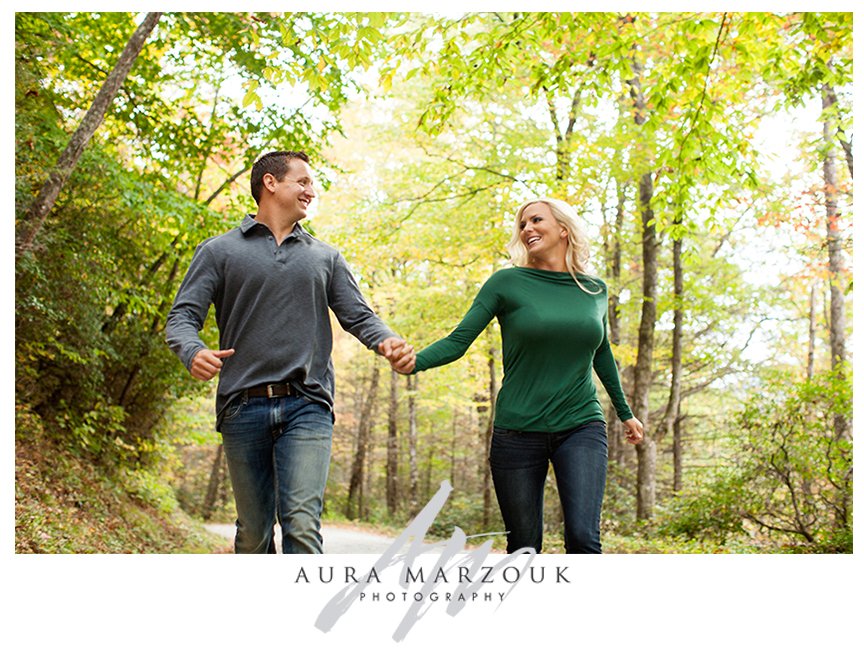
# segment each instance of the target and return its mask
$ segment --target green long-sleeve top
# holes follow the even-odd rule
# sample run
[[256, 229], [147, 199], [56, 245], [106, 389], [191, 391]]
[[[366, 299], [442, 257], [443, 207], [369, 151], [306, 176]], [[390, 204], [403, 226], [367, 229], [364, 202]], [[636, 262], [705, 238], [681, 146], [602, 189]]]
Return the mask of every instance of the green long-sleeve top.
[[608, 303], [605, 283], [590, 276], [580, 276], [580, 283], [590, 291], [601, 290], [593, 295], [580, 288], [569, 273], [515, 267], [497, 271], [486, 281], [460, 324], [446, 337], [430, 345], [417, 354], [415, 372], [446, 364], [460, 358], [493, 318], [497, 317], [501, 328], [504, 376], [497, 400], [494, 425], [498, 427], [530, 432], [559, 432], [572, 429], [588, 422], [605, 419], [592, 376], [592, 366], [609, 396], [619, 418], [626, 420], [633, 416], [623, 392], [606, 331]]

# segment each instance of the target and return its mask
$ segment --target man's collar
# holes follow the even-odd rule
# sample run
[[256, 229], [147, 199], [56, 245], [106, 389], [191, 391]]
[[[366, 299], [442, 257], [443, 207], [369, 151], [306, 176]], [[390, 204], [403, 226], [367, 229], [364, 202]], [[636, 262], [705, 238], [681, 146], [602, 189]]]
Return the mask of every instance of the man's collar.
[[240, 225], [240, 229], [243, 234], [247, 234], [250, 229], [259, 224], [254, 218], [251, 214], [246, 214], [243, 220]]
[[[266, 228], [266, 225], [256, 220], [252, 214], [246, 214], [240, 225], [240, 230], [245, 236], [254, 226], [262, 226]], [[292, 231], [288, 236], [288, 238], [304, 235], [308, 236], [308, 233], [302, 227], [299, 220]]]

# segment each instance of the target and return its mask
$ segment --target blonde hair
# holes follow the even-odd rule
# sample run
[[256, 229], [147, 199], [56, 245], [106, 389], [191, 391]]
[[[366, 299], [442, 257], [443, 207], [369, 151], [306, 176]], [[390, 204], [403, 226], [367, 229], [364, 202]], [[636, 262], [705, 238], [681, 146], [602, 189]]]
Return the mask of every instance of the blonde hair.
[[547, 197], [540, 197], [524, 202], [516, 212], [512, 236], [507, 245], [507, 249], [510, 254], [512, 263], [516, 266], [523, 267], [528, 265], [528, 251], [521, 239], [521, 222], [522, 214], [528, 206], [538, 203], [542, 203], [548, 206], [557, 223], [567, 231], [567, 250], [565, 256], [565, 265], [567, 270], [581, 289], [587, 293], [594, 294], [602, 292], [602, 286], [598, 286], [597, 291], [590, 291], [584, 287], [576, 274], [588, 275], [586, 271], [588, 261], [590, 257], [590, 250], [587, 236], [578, 224], [578, 217], [573, 207], [561, 200]]

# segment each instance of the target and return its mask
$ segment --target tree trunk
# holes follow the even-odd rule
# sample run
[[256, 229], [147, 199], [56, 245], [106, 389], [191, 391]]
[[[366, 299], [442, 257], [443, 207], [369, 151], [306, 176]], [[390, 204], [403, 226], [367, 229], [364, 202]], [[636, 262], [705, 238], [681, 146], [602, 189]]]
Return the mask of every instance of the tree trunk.
[[[127, 406], [134, 396], [132, 388], [139, 373], [146, 367], [147, 357], [151, 354], [153, 345], [158, 340], [154, 337], [164, 325], [165, 314], [169, 305], [170, 297], [167, 288], [172, 286], [179, 271], [179, 259], [175, 258], [173, 265], [165, 284], [167, 290], [162, 292], [162, 297], [151, 322], [150, 329], [150, 337], [143, 340], [137, 358], [132, 354], [127, 361], [128, 366], [125, 381], [116, 403], [121, 406]], [[118, 381], [113, 379], [108, 382], [109, 387]], [[119, 321], [112, 321], [111, 331]]]
[[399, 373], [391, 369], [390, 378], [390, 394], [388, 414], [388, 428], [386, 474], [386, 501], [388, 514], [393, 517], [398, 509], [399, 496], [398, 490], [398, 391]]
[[651, 519], [655, 503], [656, 483], [656, 444], [650, 434], [649, 423], [649, 398], [651, 385], [656, 314], [657, 256], [657, 239], [653, 211], [650, 205], [653, 194], [653, 176], [648, 172], [640, 178], [639, 191], [642, 220], [643, 293], [632, 401], [634, 414], [643, 423], [645, 430], [643, 441], [636, 445], [637, 459], [637, 520]]
[[418, 379], [417, 375], [408, 375], [406, 380], [408, 395], [408, 416], [409, 420], [408, 439], [409, 483], [409, 510], [412, 518], [419, 512], [419, 477], [417, 457], [417, 427], [416, 396]]
[[[829, 328], [832, 370], [838, 370], [841, 374], [846, 355], [845, 312], [845, 301], [843, 287], [842, 237], [838, 223], [840, 216], [837, 204], [837, 190], [838, 182], [833, 144], [833, 119], [825, 112], [832, 106], [830, 88], [824, 85], [822, 91], [824, 152], [823, 167], [825, 190], [826, 224], [827, 228], [826, 240], [828, 252], [828, 265], [830, 281], [830, 319]], [[835, 438], [849, 438], [847, 421], [843, 415], [835, 414], [834, 419]]]
[[216, 450], [216, 454], [213, 462], [207, 491], [204, 502], [202, 506], [202, 518], [207, 522], [210, 518], [215, 508], [217, 500], [220, 494], [222, 485], [224, 481], [224, 473], [223, 469], [224, 461], [223, 446], [219, 444]]
[[[673, 317], [672, 350], [670, 391], [664, 418], [665, 435], [673, 437], [673, 464], [676, 469], [676, 478], [674, 490], [680, 489], [680, 468], [682, 464], [681, 454], [682, 450], [679, 421], [680, 421], [683, 334], [683, 279], [682, 254], [683, 240], [680, 238], [673, 241], [674, 306]], [[680, 225], [680, 218], [676, 218], [676, 223]]]
[[101, 124], [108, 109], [141, 51], [147, 39], [162, 15], [160, 12], [150, 12], [144, 19], [130, 38], [111, 72], [106, 79], [90, 107], [59, 158], [56, 164], [24, 218], [22, 225], [23, 231], [19, 248], [19, 254], [23, 254], [31, 248], [48, 215], [52, 209], [62, 189], [75, 167], [84, 149], [95, 132]]
[[[375, 447], [373, 423], [371, 421], [367, 432], [366, 445], [366, 452], [364, 456], [365, 466], [362, 478], [362, 488], [359, 493], [358, 506], [359, 519], [365, 521], [369, 519], [370, 503], [372, 500], [374, 471], [373, 473], [374, 451]], [[373, 415], [376, 409], [373, 406]]]
[[572, 139], [581, 97], [581, 88], [577, 88], [574, 93], [568, 113], [568, 119], [567, 126], [562, 130], [557, 114], [553, 94], [546, 89], [547, 108], [549, 112], [556, 141], [556, 181], [563, 184], [570, 175], [572, 164], [571, 160], [572, 154]]
[[425, 496], [424, 501], [428, 501], [431, 497], [432, 493], [431, 484], [432, 486], [432, 467], [435, 450], [430, 444], [428, 451], [427, 463], [426, 464], [424, 476], [424, 494]]
[[811, 287], [809, 306], [809, 321], [808, 344], [807, 369], [807, 380], [812, 379], [814, 375], [815, 357], [815, 347], [817, 331], [816, 305], [817, 291], [817, 285], [815, 282]]
[[[850, 178], [854, 178], [853, 171], [853, 161], [852, 144], [847, 138], [843, 129], [838, 126], [836, 129], [837, 138], [841, 145], [844, 151], [845, 159], [850, 176]], [[833, 107], [838, 101], [833, 87], [826, 83], [823, 87], [823, 109]]]
[[[614, 291], [610, 292], [608, 298], [608, 337], [611, 345], [620, 345], [620, 297], [619, 292], [621, 276], [621, 260], [622, 256], [621, 241], [621, 233], [624, 227], [625, 205], [625, 186], [619, 186], [617, 193], [616, 218], [613, 226], [607, 229], [604, 245], [606, 256], [607, 277], [611, 286], [615, 287]], [[623, 438], [623, 425], [615, 412], [614, 405], [610, 404], [607, 412], [608, 432], [607, 438], [609, 447], [608, 454], [610, 461], [620, 464], [623, 460], [624, 447]], [[620, 364], [616, 358], [616, 364], [623, 383], [624, 377]]]
[[671, 369], [670, 393], [664, 418], [664, 430], [667, 435], [671, 433], [675, 421], [678, 417], [681, 395], [682, 355], [683, 339], [683, 271], [681, 259], [682, 247], [682, 239], [676, 239], [673, 243], [673, 256], [674, 296]]
[[496, 348], [492, 343], [489, 348], [488, 364], [489, 380], [489, 401], [488, 420], [484, 432], [483, 445], [484, 455], [482, 460], [483, 472], [483, 521], [484, 529], [490, 524], [492, 517], [493, 487], [489, 462], [489, 456], [494, 426], [495, 406], [498, 391], [496, 369]]
[[[641, 214], [642, 236], [643, 287], [642, 308], [639, 329], [637, 358], [634, 376], [632, 407], [635, 415], [643, 423], [645, 430], [643, 441], [636, 445], [637, 459], [637, 519], [642, 520], [652, 518], [655, 501], [656, 483], [656, 445], [650, 434], [648, 418], [653, 358], [654, 334], [656, 319], [657, 251], [657, 238], [651, 201], [653, 197], [653, 178], [650, 169], [641, 176], [639, 183], [639, 205]], [[633, 58], [632, 63], [634, 77], [628, 81], [634, 110], [633, 114], [635, 123], [641, 126], [647, 121], [647, 107], [641, 87], [640, 77], [643, 66]]]
[[683, 487], [683, 437], [682, 426], [683, 418], [679, 417], [675, 419], [673, 427], [673, 493], [679, 493]]
[[206, 137], [196, 178], [195, 187], [193, 193], [193, 197], [196, 202], [199, 200], [204, 176], [207, 166], [207, 162], [213, 150], [214, 142], [213, 132], [220, 100], [220, 94], [222, 81], [221, 80], [215, 89], [210, 116], [208, 133]]
[[[376, 400], [379, 378], [379, 365], [374, 362], [369, 383], [369, 390], [364, 400], [358, 425], [357, 438], [349, 485], [349, 489], [345, 509], [345, 516], [350, 519], [355, 519], [355, 513], [362, 513], [364, 506], [364, 474], [369, 442], [373, 419], [373, 411]], [[354, 505], [355, 498], [358, 506], [355, 512]]]
[[457, 434], [458, 407], [454, 405], [451, 421], [451, 429], [450, 448], [449, 452], [450, 458], [450, 473], [449, 478], [451, 486], [455, 489], [457, 485], [456, 470], [456, 442]]

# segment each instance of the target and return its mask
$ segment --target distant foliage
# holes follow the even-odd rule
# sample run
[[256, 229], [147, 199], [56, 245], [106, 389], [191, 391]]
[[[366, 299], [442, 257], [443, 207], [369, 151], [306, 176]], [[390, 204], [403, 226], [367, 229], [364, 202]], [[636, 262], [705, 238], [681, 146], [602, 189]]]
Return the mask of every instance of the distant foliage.
[[712, 538], [721, 541], [749, 530], [773, 538], [780, 543], [820, 552], [852, 552], [852, 440], [835, 438], [832, 418], [838, 413], [851, 417], [851, 379], [837, 372], [829, 372], [804, 381], [777, 374], [751, 398], [735, 420], [741, 431], [731, 463], [714, 474], [711, 480], [676, 499], [660, 528], [663, 533], [695, 539]]
[[851, 551], [852, 505], [852, 440], [835, 438], [832, 419], [838, 412], [851, 419], [851, 379], [833, 371], [804, 382], [792, 383], [781, 378], [752, 399], [738, 418], [745, 435], [738, 461], [752, 497], [744, 514], [747, 519], [770, 531], [822, 547], [849, 546], [838, 550]]

